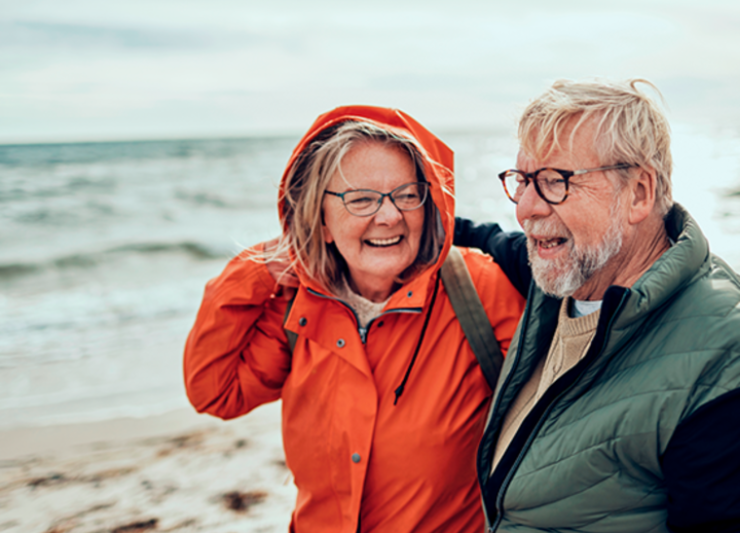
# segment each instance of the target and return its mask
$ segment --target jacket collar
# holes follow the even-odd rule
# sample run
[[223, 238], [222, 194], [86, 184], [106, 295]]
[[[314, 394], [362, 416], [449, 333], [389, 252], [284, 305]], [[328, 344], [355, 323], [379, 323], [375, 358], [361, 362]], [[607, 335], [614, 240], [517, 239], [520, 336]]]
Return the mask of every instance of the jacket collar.
[[615, 323], [615, 328], [621, 329], [642, 318], [661, 306], [676, 293], [691, 282], [696, 277], [707, 273], [710, 268], [708, 243], [697, 223], [684, 207], [676, 203], [665, 217], [665, 225], [668, 236], [675, 242], [629, 289], [629, 297], [625, 303], [624, 309]]

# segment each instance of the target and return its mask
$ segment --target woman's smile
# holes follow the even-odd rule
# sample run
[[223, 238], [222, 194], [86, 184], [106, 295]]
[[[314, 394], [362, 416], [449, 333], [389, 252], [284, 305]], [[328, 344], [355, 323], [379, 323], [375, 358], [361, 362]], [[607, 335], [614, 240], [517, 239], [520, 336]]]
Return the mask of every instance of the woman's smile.
[[389, 238], [381, 239], [366, 239], [365, 243], [371, 246], [378, 247], [388, 247], [393, 246], [400, 243], [403, 237], [399, 235], [399, 236]]

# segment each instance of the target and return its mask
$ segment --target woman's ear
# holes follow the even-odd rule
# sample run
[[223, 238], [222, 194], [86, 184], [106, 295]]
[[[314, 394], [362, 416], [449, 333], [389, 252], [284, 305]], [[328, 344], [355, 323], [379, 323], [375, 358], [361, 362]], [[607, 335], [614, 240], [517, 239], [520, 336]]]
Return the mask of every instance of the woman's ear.
[[635, 167], [634, 174], [630, 179], [628, 183], [629, 193], [629, 223], [634, 225], [638, 224], [650, 216], [654, 209], [656, 201], [657, 177], [657, 172], [653, 167]]
[[321, 215], [321, 219], [322, 227], [321, 225], [322, 235], [325, 243], [330, 244], [334, 242], [334, 238], [325, 222], [324, 212], [322, 208]]

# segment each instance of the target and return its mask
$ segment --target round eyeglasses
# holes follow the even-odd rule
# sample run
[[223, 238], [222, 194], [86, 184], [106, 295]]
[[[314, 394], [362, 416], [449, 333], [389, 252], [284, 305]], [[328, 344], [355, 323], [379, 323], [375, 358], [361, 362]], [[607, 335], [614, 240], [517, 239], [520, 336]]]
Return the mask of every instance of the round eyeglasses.
[[502, 183], [507, 195], [512, 202], [518, 203], [530, 181], [534, 183], [535, 189], [539, 196], [548, 203], [556, 205], [565, 201], [568, 196], [570, 178], [574, 176], [593, 172], [631, 168], [637, 165], [624, 163], [596, 168], [571, 171], [552, 168], [542, 168], [530, 173], [512, 169], [501, 172], [498, 176]]
[[339, 193], [326, 190], [325, 193], [341, 198], [345, 207], [350, 214], [357, 216], [364, 217], [373, 215], [379, 211], [385, 197], [389, 197], [394, 206], [401, 211], [409, 211], [417, 209], [423, 205], [427, 197], [429, 186], [427, 182], [415, 182], [402, 185], [387, 193], [383, 193], [368, 189], [357, 189]]

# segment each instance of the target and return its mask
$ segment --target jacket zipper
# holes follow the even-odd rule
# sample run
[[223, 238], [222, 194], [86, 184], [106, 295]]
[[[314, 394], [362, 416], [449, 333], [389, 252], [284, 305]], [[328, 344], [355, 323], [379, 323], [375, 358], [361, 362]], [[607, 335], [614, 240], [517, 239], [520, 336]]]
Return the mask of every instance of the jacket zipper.
[[[527, 330], [527, 324], [529, 324], [529, 320], [527, 320], [519, 333], [519, 343], [517, 346], [516, 354], [514, 354], [514, 361], [511, 365], [511, 369], [504, 380], [499, 391], [506, 389], [519, 364], [520, 356], [522, 352], [522, 341]], [[530, 307], [529, 303], [532, 297], [534, 283], [529, 283], [529, 292], [525, 301], [523, 316], [529, 319]], [[484, 499], [483, 504], [483, 515], [485, 516], [488, 526], [487, 533], [493, 533], [494, 528], [488, 515], [488, 511]], [[501, 392], [498, 395], [491, 406], [491, 416], [495, 413], [501, 403]], [[486, 481], [491, 477], [491, 469], [489, 467], [485, 477]]]
[[367, 326], [363, 327], [359, 326], [360, 323], [358, 315], [352, 307], [341, 299], [335, 297], [322, 294], [308, 287], [307, 291], [312, 294], [319, 297], [336, 301], [343, 305], [352, 312], [356, 322], [357, 328], [362, 344], [366, 344], [367, 336], [371, 324], [377, 319], [385, 315], [392, 313], [421, 313], [423, 308], [397, 308], [386, 311], [375, 317], [368, 322]]
[[[488, 533], [495, 533], [502, 520], [503, 501], [506, 491], [532, 442], [544, 422], [556, 403], [568, 392], [572, 389], [575, 384], [575, 380], [570, 386], [553, 399], [538, 421], [536, 425], [532, 430], [525, 443], [520, 450], [516, 460], [512, 465], [502, 483], [496, 498], [495, 506], [496, 506], [497, 515], [495, 523], [488, 528]], [[604, 341], [594, 359], [601, 355], [608, 339], [611, 328], [630, 291], [625, 291], [618, 305], [615, 309], [604, 332]], [[508, 377], [513, 374], [513, 368]]]
[[[500, 405], [501, 396], [501, 391], [505, 390], [509, 384], [518, 367], [518, 365], [523, 348], [523, 341], [529, 322], [529, 315], [531, 311], [530, 301], [534, 291], [533, 287], [535, 283], [530, 283], [529, 292], [525, 302], [525, 309], [522, 315], [527, 317], [527, 321], [523, 323], [523, 326], [520, 332], [517, 352], [511, 368], [505, 380], [500, 389], [499, 395], [495, 400], [491, 413], [495, 413]], [[496, 505], [497, 515], [495, 523], [491, 525], [485, 503], [483, 506], [486, 520], [489, 524], [487, 531], [489, 533], [494, 533], [496, 527], [500, 524], [501, 518], [501, 508], [499, 504], [499, 498], [497, 497]], [[491, 475], [490, 464], [485, 479], [488, 480]]]
[[[522, 342], [526, 333], [529, 320], [527, 320], [521, 330], [519, 336], [519, 342], [512, 367], [500, 389], [501, 392], [508, 386], [518, 366], [523, 346]], [[534, 283], [532, 283], [527, 297], [523, 314], [529, 318], [529, 314], [531, 311], [530, 300], [532, 296]], [[500, 403], [501, 394], [499, 394], [492, 409], [491, 413], [495, 413]]]

